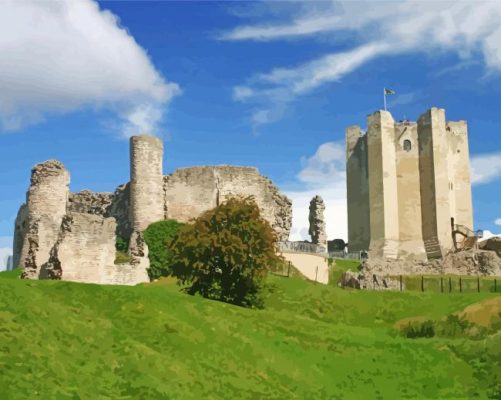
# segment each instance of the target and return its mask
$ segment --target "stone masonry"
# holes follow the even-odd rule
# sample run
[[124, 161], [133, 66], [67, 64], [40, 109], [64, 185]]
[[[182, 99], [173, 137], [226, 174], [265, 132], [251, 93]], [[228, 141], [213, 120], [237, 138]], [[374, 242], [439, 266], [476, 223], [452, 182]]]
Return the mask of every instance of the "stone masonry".
[[368, 116], [366, 134], [362, 133], [358, 125], [346, 129], [347, 161], [348, 245], [350, 251], [369, 250], [369, 258], [385, 260], [425, 260], [443, 257], [453, 249], [453, 231], [456, 225], [464, 226], [473, 232], [473, 224], [467, 126], [465, 121], [446, 122], [444, 109], [430, 108], [415, 122], [405, 121], [396, 123], [388, 111], [378, 111]]
[[292, 222], [292, 204], [286, 196], [282, 195], [269, 179], [259, 174], [256, 168], [223, 165], [185, 168], [178, 170], [164, 178], [164, 182], [166, 217], [185, 222], [197, 217], [205, 211], [213, 208], [232, 196], [252, 196], [260, 209], [262, 215], [270, 224], [277, 234], [279, 240], [287, 240]]
[[[114, 192], [98, 193], [87, 190], [69, 194], [69, 175], [60, 162], [52, 160], [34, 166], [26, 203], [21, 206], [15, 223], [14, 246], [14, 262], [24, 269], [22, 278], [35, 279], [57, 279], [106, 284], [135, 284], [148, 281], [147, 269], [149, 265], [148, 249], [143, 237], [143, 231], [153, 222], [170, 218], [186, 222], [233, 196], [252, 196], [258, 205], [264, 217], [275, 230], [279, 239], [284, 241], [288, 238], [292, 220], [291, 202], [286, 196], [282, 195], [269, 179], [260, 175], [256, 168], [228, 166], [197, 167], [181, 169], [165, 177], [162, 172], [163, 144], [157, 137], [142, 135], [130, 139], [131, 173], [131, 182], [120, 186]], [[116, 235], [129, 239], [129, 263], [114, 265]]]
[[147, 135], [131, 136], [130, 143], [131, 174], [130, 193], [130, 219], [133, 231], [142, 232], [153, 222], [163, 220], [165, 216], [164, 205], [163, 178], [163, 143], [159, 138]]
[[325, 222], [324, 218], [325, 206], [324, 202], [321, 196], [317, 195], [310, 200], [309, 213], [309, 229], [308, 233], [311, 235], [312, 243], [316, 244], [322, 247], [327, 251], [327, 239]]
[[[61, 162], [54, 160], [50, 160], [35, 166], [32, 170], [30, 187], [27, 196], [26, 209], [27, 207], [26, 227], [23, 233], [22, 247], [15, 243], [16, 252], [21, 247], [20, 255], [16, 254], [20, 266], [24, 268], [23, 277], [28, 278], [38, 278], [41, 266], [48, 261], [50, 251], [57, 239], [62, 220], [66, 213], [66, 205], [69, 193], [69, 174]], [[26, 211], [22, 209], [17, 218], [21, 220]], [[19, 231], [15, 236], [17, 241], [21, 240]]]

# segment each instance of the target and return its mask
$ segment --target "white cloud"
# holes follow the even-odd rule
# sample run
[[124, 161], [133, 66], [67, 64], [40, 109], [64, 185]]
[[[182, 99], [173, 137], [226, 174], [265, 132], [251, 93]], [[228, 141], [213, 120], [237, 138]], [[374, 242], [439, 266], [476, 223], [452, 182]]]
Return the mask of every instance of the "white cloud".
[[486, 154], [481, 154], [472, 156], [470, 161], [471, 165], [471, 181], [473, 185], [483, 184], [492, 182], [501, 178], [501, 153], [488, 153]]
[[[454, 52], [464, 61], [481, 57], [490, 72], [501, 72], [501, 29], [498, 24], [501, 17], [501, 2], [486, 1], [464, 2], [428, 2], [403, 0], [397, 1], [377, 2], [377, 7], [367, 7], [367, 3], [346, 1], [342, 2], [334, 1], [319, 10], [317, 5], [298, 7], [301, 14], [292, 13], [288, 22], [268, 23], [240, 26], [219, 36], [223, 40], [276, 40], [301, 38], [319, 35], [330, 37], [334, 43], [339, 35], [344, 38], [346, 43], [352, 43], [352, 48], [342, 52], [329, 53], [296, 66], [276, 68], [265, 74], [257, 74], [249, 79], [246, 86], [249, 90], [245, 100], [264, 110], [274, 110], [278, 107], [284, 107], [298, 96], [327, 83], [336, 81], [373, 59], [384, 55], [411, 52], [426, 52], [432, 50], [442, 50]], [[266, 98], [265, 94], [281, 89], [283, 101], [278, 106], [275, 98]], [[263, 123], [275, 122], [273, 119], [263, 119]]]
[[495, 220], [494, 223], [497, 225], [501, 226], [501, 218], [499, 218]]
[[118, 114], [122, 135], [148, 131], [154, 133], [170, 100], [180, 92], [179, 85], [167, 82], [155, 68], [145, 50], [140, 47], [128, 31], [120, 25], [118, 18], [109, 11], [101, 10], [96, 2], [91, 0], [47, 2], [3, 0], [0, 5], [0, 130], [15, 130], [40, 121], [50, 114], [71, 112], [86, 107], [110, 109]]
[[339, 238], [347, 239], [347, 211], [346, 198], [345, 155], [344, 144], [337, 142], [329, 142], [320, 145], [313, 156], [301, 160], [302, 168], [297, 177], [302, 182], [306, 185], [306, 189], [299, 191], [286, 191], [285, 194], [292, 200], [293, 216], [290, 240], [310, 240], [308, 233], [309, 224], [308, 219], [310, 201], [316, 195], [320, 195], [323, 199], [326, 207], [325, 216], [327, 235], [329, 240]]
[[481, 242], [489, 239], [493, 237], [501, 237], [501, 234], [495, 234], [488, 230], [484, 230], [483, 232], [483, 236], [479, 241]]

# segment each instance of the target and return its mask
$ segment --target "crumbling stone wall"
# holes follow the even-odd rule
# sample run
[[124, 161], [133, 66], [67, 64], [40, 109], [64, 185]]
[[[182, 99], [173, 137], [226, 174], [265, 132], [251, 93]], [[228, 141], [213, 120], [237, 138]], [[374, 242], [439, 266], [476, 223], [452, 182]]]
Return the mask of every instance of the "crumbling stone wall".
[[471, 275], [498, 276], [501, 275], [501, 256], [495, 251], [470, 249], [465, 251], [453, 252], [447, 253], [443, 259], [423, 260], [413, 260], [409, 259], [403, 260], [390, 260], [370, 257], [363, 262], [363, 269], [364, 273], [368, 273], [382, 275], [417, 275], [438, 274]]
[[222, 165], [224, 166], [209, 166], [185, 168], [176, 170], [173, 174], [164, 177], [164, 184], [166, 217], [175, 219], [181, 222], [185, 222], [197, 217], [205, 211], [215, 207], [225, 200], [233, 196], [253, 196], [262, 214], [263, 218], [267, 220], [278, 235], [279, 240], [288, 240], [292, 219], [292, 203], [286, 196], [282, 195], [269, 179], [259, 174], [257, 168]]
[[311, 235], [312, 243], [319, 245], [325, 248], [325, 251], [327, 251], [327, 243], [326, 226], [324, 218], [325, 206], [324, 202], [321, 196], [317, 195], [310, 200], [309, 213], [309, 229], [308, 233]]
[[41, 267], [40, 279], [60, 279], [68, 281], [107, 284], [120, 284], [131, 285], [149, 281], [146, 269], [149, 265], [147, 257], [147, 247], [142, 238], [135, 239], [142, 252], [131, 254], [131, 263], [115, 265], [115, 239], [116, 223], [114, 218], [86, 213], [69, 212], [63, 219], [58, 239], [51, 251], [49, 261]]
[[41, 266], [48, 261], [50, 250], [57, 240], [61, 223], [66, 211], [69, 189], [69, 174], [61, 162], [54, 160], [49, 160], [32, 168], [30, 187], [27, 196], [27, 207], [28, 211], [26, 232], [24, 236], [19, 265], [24, 268], [23, 278], [37, 279], [40, 273]]
[[130, 186], [128, 183], [118, 186], [114, 193], [102, 192], [93, 192], [89, 190], [84, 190], [80, 192], [70, 194], [68, 205], [68, 212], [77, 212], [95, 215], [100, 215], [106, 217], [114, 217], [117, 223], [116, 234], [127, 239], [131, 236], [132, 230], [129, 218], [130, 192]]
[[20, 264], [21, 254], [24, 241], [26, 235], [28, 220], [28, 209], [27, 204], [23, 203], [18, 211], [15, 222], [14, 232], [13, 247], [13, 265], [16, 269]]
[[94, 215], [86, 213], [70, 212], [63, 219], [58, 239], [51, 252], [49, 262], [43, 266], [40, 278], [60, 279], [71, 281], [94, 283], [101, 283], [103, 279], [102, 275], [106, 265], [113, 265], [115, 257], [115, 234], [116, 224], [114, 218], [105, 218], [101, 215]]
[[68, 202], [68, 211], [71, 212], [84, 213], [96, 215], [106, 216], [113, 200], [113, 196], [112, 193], [104, 192], [93, 192], [86, 189], [79, 192], [70, 194]]
[[116, 233], [123, 238], [130, 238], [132, 231], [132, 225], [129, 217], [130, 201], [130, 183], [119, 185], [113, 194], [112, 202], [105, 215], [106, 216], [115, 218], [117, 225]]

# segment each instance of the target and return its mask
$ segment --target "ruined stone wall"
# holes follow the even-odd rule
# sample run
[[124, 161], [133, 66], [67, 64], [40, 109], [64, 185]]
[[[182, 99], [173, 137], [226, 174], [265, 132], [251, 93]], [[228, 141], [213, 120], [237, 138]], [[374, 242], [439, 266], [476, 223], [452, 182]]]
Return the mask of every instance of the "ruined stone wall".
[[166, 217], [185, 222], [197, 217], [205, 211], [215, 207], [226, 199], [236, 195], [253, 196], [263, 216], [271, 225], [281, 240], [288, 240], [292, 219], [292, 209], [290, 200], [279, 192], [269, 179], [260, 175], [257, 169], [249, 167], [225, 166], [205, 166], [179, 169], [164, 178], [164, 184]]
[[25, 238], [28, 225], [28, 209], [27, 205], [23, 203], [18, 211], [15, 222], [14, 228], [13, 251], [13, 262], [14, 268], [20, 267], [20, 262], [22, 249]]
[[369, 249], [370, 239], [370, 218], [369, 195], [367, 145], [367, 136], [363, 135], [359, 126], [351, 126], [346, 129], [346, 153], [347, 165], [346, 169], [347, 173], [346, 181], [347, 185], [348, 236], [348, 244], [350, 253]]
[[325, 205], [322, 197], [317, 195], [310, 201], [309, 212], [309, 232], [308, 232], [311, 237], [312, 243], [316, 244], [323, 248], [327, 252], [327, 241], [326, 228], [324, 216], [325, 209]]
[[104, 284], [114, 284], [131, 285], [149, 281], [146, 269], [149, 265], [147, 257], [147, 247], [143, 240], [137, 247], [142, 246], [142, 254], [131, 254], [131, 263], [114, 265], [115, 255], [116, 223], [114, 218], [100, 215], [94, 215], [87, 213], [69, 212], [63, 219], [57, 241], [51, 250], [49, 261], [41, 267], [40, 279], [59, 279], [67, 281]]
[[41, 266], [48, 261], [50, 250], [57, 240], [58, 235], [62, 220], [66, 212], [69, 189], [69, 174], [60, 161], [50, 160], [35, 166], [32, 170], [30, 186], [27, 196], [27, 207], [28, 211], [26, 232], [24, 237], [19, 264], [24, 269], [23, 277], [37, 279], [39, 275]]
[[93, 192], [87, 189], [76, 193], [70, 193], [67, 208], [68, 212], [85, 213], [96, 215], [105, 216], [108, 214], [108, 210], [112, 203], [113, 199], [112, 193], [104, 192]]
[[369, 188], [370, 210], [370, 252], [373, 257], [398, 258], [399, 225], [398, 210], [398, 200], [396, 166], [395, 123], [390, 113], [386, 111], [378, 111], [368, 117], [368, 130], [367, 134], [368, 152]]
[[419, 165], [418, 136], [416, 123], [406, 122], [395, 125], [396, 157], [397, 164], [396, 168], [398, 191], [399, 241], [399, 258], [427, 259], [422, 236], [421, 205]]
[[70, 281], [93, 283], [102, 283], [105, 265], [114, 265], [115, 255], [115, 234], [116, 224], [114, 218], [105, 218], [101, 215], [94, 215], [85, 213], [71, 212], [64, 217], [58, 239], [51, 252], [50, 260], [42, 269], [41, 278], [59, 279]]
[[165, 215], [164, 205], [163, 168], [163, 143], [159, 138], [147, 135], [131, 136], [130, 143], [131, 174], [130, 191], [130, 219], [133, 231], [143, 232], [151, 223], [164, 219]]
[[69, 197], [68, 208], [68, 212], [77, 212], [95, 215], [100, 215], [106, 217], [114, 217], [117, 223], [116, 234], [126, 239], [130, 238], [132, 231], [129, 216], [130, 194], [129, 183], [118, 186], [114, 193], [102, 192], [94, 192], [87, 190], [75, 193], [71, 193]]

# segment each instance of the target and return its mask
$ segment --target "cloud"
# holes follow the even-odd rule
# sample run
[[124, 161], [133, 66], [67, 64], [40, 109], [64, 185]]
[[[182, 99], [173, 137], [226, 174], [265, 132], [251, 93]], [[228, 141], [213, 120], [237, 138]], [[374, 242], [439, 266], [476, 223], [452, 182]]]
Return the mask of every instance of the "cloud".
[[155, 132], [171, 99], [181, 92], [177, 83], [168, 82], [154, 67], [147, 53], [121, 25], [117, 17], [107, 10], [101, 10], [96, 2], [90, 0], [49, 2], [4, 0], [0, 4], [0, 129], [7, 131], [18, 130], [28, 125], [43, 121], [48, 115], [67, 113], [86, 107], [97, 109], [109, 109], [115, 113], [120, 121], [119, 128], [123, 135], [140, 132]]
[[[462, 61], [481, 58], [490, 72], [501, 72], [501, 28], [498, 21], [501, 17], [501, 2], [480, 1], [472, 2], [421, 2], [408, 0], [397, 2], [378, 2], [377, 7], [368, 8], [365, 2], [333, 2], [319, 9], [317, 5], [297, 7], [299, 11], [292, 12], [288, 21], [275, 23], [269, 22], [240, 26], [220, 35], [220, 40], [246, 40], [265, 41], [314, 37], [321, 34], [323, 39], [327, 36], [336, 42], [338, 36], [344, 38], [346, 43], [351, 43], [351, 49], [338, 52], [331, 52], [295, 66], [275, 68], [267, 73], [256, 74], [248, 79], [246, 101], [263, 110], [274, 110], [278, 107], [284, 108], [297, 97], [325, 84], [337, 81], [369, 61], [384, 55], [394, 55], [411, 52], [428, 52], [432, 50], [454, 51]], [[265, 94], [280, 89], [284, 100], [278, 105], [275, 98], [267, 98]], [[273, 122], [277, 119], [263, 119], [263, 123]]]
[[482, 237], [479, 241], [481, 242], [489, 239], [493, 237], [501, 237], [501, 234], [495, 234], [488, 230], [484, 230], [483, 232], [483, 236]]
[[319, 146], [314, 155], [301, 160], [302, 168], [297, 177], [305, 186], [305, 190], [285, 191], [286, 195], [292, 200], [293, 216], [290, 240], [310, 240], [308, 233], [309, 224], [308, 219], [310, 201], [316, 195], [320, 195], [323, 199], [326, 207], [325, 216], [327, 235], [329, 240], [339, 238], [347, 239], [347, 216], [346, 193], [345, 162], [345, 156], [344, 143], [338, 142], [328, 142]]
[[499, 218], [495, 220], [494, 223], [497, 225], [501, 226], [501, 218]]
[[486, 154], [481, 154], [472, 156], [470, 161], [471, 165], [471, 181], [473, 185], [484, 184], [492, 182], [501, 178], [501, 153], [488, 153]]

